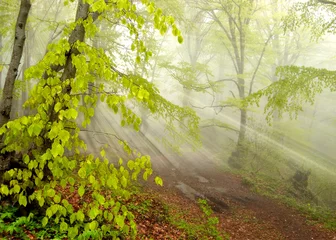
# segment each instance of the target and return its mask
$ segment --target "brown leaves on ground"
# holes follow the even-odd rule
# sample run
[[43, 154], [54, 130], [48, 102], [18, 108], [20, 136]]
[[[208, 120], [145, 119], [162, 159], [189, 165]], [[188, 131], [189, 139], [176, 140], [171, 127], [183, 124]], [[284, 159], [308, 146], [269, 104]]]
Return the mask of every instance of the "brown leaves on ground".
[[[188, 184], [201, 192], [207, 194], [209, 204], [216, 211], [214, 215], [219, 219], [217, 230], [224, 239], [241, 240], [255, 240], [260, 239], [285, 240], [303, 240], [307, 239], [324, 240], [336, 240], [336, 232], [324, 228], [319, 224], [315, 224], [309, 223], [303, 215], [296, 211], [276, 201], [248, 192], [249, 190], [243, 187], [239, 178], [232, 176], [227, 176], [222, 179], [215, 179], [207, 184], [211, 184], [210, 188], [205, 184], [197, 183], [194, 186], [190, 178]], [[206, 225], [207, 219], [196, 202], [186, 197], [174, 187], [159, 188], [150, 184], [145, 187], [141, 193], [135, 195], [125, 203], [130, 211], [135, 215], [135, 221], [137, 225], [138, 233], [137, 239], [173, 239], [216, 239], [207, 235], [202, 235], [204, 231], [209, 230]], [[85, 201], [90, 203], [90, 189], [87, 189], [86, 194], [81, 198], [75, 189], [72, 193], [68, 187], [58, 189], [59, 193], [71, 203], [75, 209], [80, 208]], [[206, 189], [215, 189], [216, 185], [225, 182], [225, 178], [229, 178], [226, 182], [230, 182], [230, 188], [223, 194], [216, 192], [206, 193]], [[37, 239], [31, 232], [26, 231], [28, 239]], [[218, 201], [227, 208], [218, 208]], [[7, 239], [11, 239], [8, 235]]]

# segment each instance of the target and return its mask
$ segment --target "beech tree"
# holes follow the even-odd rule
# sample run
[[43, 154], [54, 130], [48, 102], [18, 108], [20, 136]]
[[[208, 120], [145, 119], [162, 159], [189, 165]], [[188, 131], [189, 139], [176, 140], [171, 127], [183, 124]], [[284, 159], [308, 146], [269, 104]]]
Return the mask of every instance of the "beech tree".
[[[335, 75], [335, 71], [310, 67], [290, 65], [279, 66], [276, 70], [276, 74], [279, 80], [266, 88], [259, 91], [251, 95], [246, 101], [250, 103], [258, 103], [264, 95], [267, 99], [267, 103], [265, 107], [266, 119], [270, 121], [276, 112], [280, 118], [284, 113], [288, 113], [291, 118], [296, 118], [299, 112], [303, 110], [303, 104], [308, 103], [313, 104], [316, 96], [321, 93], [325, 89], [336, 90], [335, 85], [336, 80]], [[318, 1], [310, 1], [296, 4], [291, 10], [290, 15], [286, 18], [285, 27], [285, 31], [294, 31], [299, 27], [304, 26], [311, 30], [313, 40], [319, 39], [327, 33], [335, 34], [335, 26], [336, 12], [335, 10], [336, 2], [320, 0]], [[315, 13], [321, 11], [327, 13], [321, 16]]]
[[[64, 5], [69, 6], [69, 10], [76, 9], [75, 19], [66, 25], [58, 38], [52, 39], [43, 58], [35, 65], [28, 68], [24, 74], [26, 81], [37, 81], [31, 92], [23, 107], [31, 109], [32, 114], [10, 119], [13, 95], [14, 83], [18, 76], [18, 71], [25, 41], [25, 28], [31, 7], [34, 8], [29, 0], [22, 0], [16, 23], [12, 57], [7, 74], [1, 102], [0, 149], [1, 180], [0, 195], [11, 199], [25, 208], [34, 203], [43, 209], [44, 217], [42, 222], [45, 226], [50, 221], [55, 221], [70, 239], [76, 238], [81, 239], [91, 237], [98, 240], [104, 237], [136, 236], [136, 226], [132, 212], [128, 210], [124, 202], [132, 196], [132, 182], [137, 181], [139, 173], [146, 180], [152, 173], [150, 157], [137, 152], [137, 157], [126, 161], [119, 159], [118, 165], [111, 164], [103, 147], [99, 156], [82, 154], [87, 145], [79, 136], [80, 132], [90, 124], [90, 120], [94, 115], [97, 102], [102, 102], [113, 111], [121, 116], [120, 126], [131, 126], [138, 132], [142, 119], [127, 105], [132, 102], [146, 108], [159, 119], [165, 122], [167, 131], [174, 140], [175, 132], [182, 132], [177, 136], [190, 143], [199, 141], [198, 125], [199, 119], [191, 109], [177, 106], [164, 99], [154, 85], [135, 72], [128, 72], [120, 67], [111, 49], [100, 48], [93, 41], [104, 25], [104, 32], [122, 25], [123, 37], [128, 39], [131, 51], [132, 61], [127, 64], [138, 64], [148, 61], [152, 54], [146, 46], [143, 37], [145, 18], [151, 19], [151, 26], [164, 35], [169, 29], [181, 44], [183, 39], [173, 17], [162, 14], [162, 10], [149, 0], [136, 1], [128, 0], [92, 0], [64, 1]], [[86, 202], [79, 208], [74, 206], [56, 189], [70, 187], [71, 192], [75, 192], [84, 200], [88, 195], [94, 201]], [[126, 152], [134, 152], [124, 139], [119, 139]], [[156, 176], [155, 182], [162, 186], [162, 180]], [[43, 4], [36, 0], [33, 4]]]

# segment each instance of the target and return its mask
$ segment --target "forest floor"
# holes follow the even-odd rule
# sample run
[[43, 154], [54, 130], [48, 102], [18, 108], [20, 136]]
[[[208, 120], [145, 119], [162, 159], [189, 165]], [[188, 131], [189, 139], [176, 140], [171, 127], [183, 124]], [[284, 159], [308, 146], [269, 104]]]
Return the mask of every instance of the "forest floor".
[[[163, 202], [171, 206], [177, 206], [177, 209], [184, 209], [183, 214], [177, 216], [188, 219], [192, 222], [191, 217], [203, 215], [195, 200], [199, 198], [207, 199], [208, 203], [212, 207], [214, 214], [219, 220], [218, 230], [223, 233], [227, 239], [238, 240], [267, 239], [278, 240], [282, 239], [299, 240], [317, 239], [322, 240], [336, 240], [336, 231], [325, 229], [322, 224], [311, 220], [302, 213], [278, 201], [257, 194], [251, 191], [245, 184], [241, 177], [228, 173], [219, 170], [215, 173], [213, 169], [207, 173], [202, 172], [202, 176], [187, 177], [183, 174], [178, 172], [165, 174], [161, 172], [165, 187], [160, 187], [150, 183], [145, 184], [145, 191], [155, 196]], [[152, 235], [152, 239], [185, 239], [183, 236], [173, 231], [171, 235], [165, 231], [161, 230], [161, 235]], [[145, 227], [142, 231], [146, 231]]]
[[[157, 240], [164, 239], [192, 239], [257, 240], [336, 240], [336, 231], [328, 230], [320, 223], [311, 220], [301, 212], [275, 200], [256, 194], [247, 187], [242, 177], [230, 173], [212, 169], [211, 171], [203, 171], [202, 175], [188, 176], [177, 170], [160, 173], [164, 182], [164, 187], [156, 186], [153, 181], [142, 182], [141, 191], [132, 198], [127, 204], [128, 209], [134, 213], [138, 231], [137, 239]], [[0, 235], [0, 239], [55, 239], [54, 227], [43, 228], [38, 220], [32, 226], [24, 225], [21, 237], [4, 232]], [[69, 196], [69, 200], [73, 205], [80, 201], [79, 196], [72, 196], [70, 192], [61, 192]], [[57, 239], [67, 239], [65, 235], [59, 234]], [[198, 199], [205, 199], [207, 204], [198, 203]], [[210, 206], [213, 212], [205, 210], [204, 206]]]

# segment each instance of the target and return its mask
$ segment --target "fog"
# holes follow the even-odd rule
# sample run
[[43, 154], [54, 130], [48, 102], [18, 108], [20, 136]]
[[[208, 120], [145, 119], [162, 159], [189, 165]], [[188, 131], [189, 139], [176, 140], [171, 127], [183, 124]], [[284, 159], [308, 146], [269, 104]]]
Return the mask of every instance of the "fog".
[[[253, 179], [261, 177], [273, 182], [282, 182], [292, 186], [292, 178], [299, 173], [306, 174], [307, 180], [303, 193], [299, 191], [292, 195], [323, 207], [336, 208], [336, 108], [336, 93], [326, 89], [317, 95], [312, 104], [304, 103], [297, 116], [292, 118], [285, 112], [280, 118], [276, 111], [268, 122], [264, 110], [268, 100], [262, 96], [259, 106], [251, 104], [244, 108], [246, 112], [245, 135], [241, 139], [242, 125], [242, 105], [245, 98], [279, 80], [275, 73], [277, 67], [291, 65], [336, 70], [336, 35], [329, 32], [318, 39], [314, 39], [314, 30], [304, 26], [296, 28], [294, 32], [284, 32], [282, 19], [286, 16], [291, 6], [290, 1], [259, 1], [260, 7], [252, 11], [244, 9], [241, 17], [250, 22], [240, 29], [245, 35], [238, 54], [235, 50], [233, 32], [238, 35], [239, 31], [228, 19], [239, 19], [238, 12], [232, 10], [229, 17], [217, 1], [161, 1], [156, 1], [166, 14], [177, 14], [176, 19], [185, 41], [180, 45], [170, 32], [162, 36], [149, 24], [145, 24], [144, 43], [154, 54], [146, 64], [132, 64], [129, 59], [135, 58], [131, 49], [132, 38], [123, 27], [116, 25], [112, 28], [104, 26], [104, 21], [99, 27], [99, 33], [90, 41], [108, 53], [114, 61], [116, 67], [120, 72], [140, 75], [157, 86], [162, 96], [177, 105], [193, 109], [200, 118], [200, 142], [188, 140], [180, 121], [175, 123], [177, 132], [181, 134], [174, 139], [169, 133], [169, 127], [164, 118], [158, 117], [145, 110], [142, 105], [130, 101], [127, 105], [142, 118], [140, 131], [136, 131], [131, 127], [120, 127], [121, 117], [109, 109], [105, 103], [98, 101], [94, 116], [89, 126], [80, 133], [87, 146], [86, 153], [93, 153], [98, 155], [102, 148], [106, 148], [107, 156], [112, 162], [116, 162], [119, 158], [132, 159], [136, 154], [127, 155], [119, 143], [120, 139], [125, 140], [131, 148], [151, 157], [155, 175], [161, 175], [165, 186], [175, 187], [191, 198], [206, 195], [196, 185], [211, 181], [212, 172], [225, 175], [229, 172]], [[20, 79], [24, 78], [22, 72], [39, 61], [45, 53], [47, 44], [55, 41], [62, 36], [59, 32], [73, 18], [71, 8], [75, 5], [65, 6], [59, 0], [49, 5], [37, 0], [28, 25], [28, 34], [20, 71]], [[16, 91], [16, 103], [11, 115], [20, 116], [30, 111], [21, 107], [36, 82], [18, 81]], [[2, 38], [2, 47], [0, 63], [8, 64], [11, 52], [11, 34]], [[7, 69], [5, 64], [0, 79], [2, 89]], [[223, 188], [210, 191], [225, 191], [225, 182]], [[238, 144], [243, 150], [237, 150]], [[196, 180], [192, 185], [190, 179]]]

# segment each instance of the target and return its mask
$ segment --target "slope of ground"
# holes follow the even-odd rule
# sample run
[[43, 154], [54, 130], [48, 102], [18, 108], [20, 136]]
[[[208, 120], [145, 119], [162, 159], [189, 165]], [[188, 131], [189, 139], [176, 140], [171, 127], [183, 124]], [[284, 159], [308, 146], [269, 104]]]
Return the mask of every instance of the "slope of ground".
[[231, 174], [213, 170], [213, 171], [192, 177], [187, 178], [182, 174], [176, 173], [173, 175], [166, 173], [163, 178], [165, 183], [166, 188], [160, 188], [151, 184], [146, 184], [146, 187], [156, 192], [167, 202], [176, 204], [182, 207], [186, 207], [190, 208], [190, 212], [196, 211], [197, 206], [194, 201], [198, 198], [206, 198], [220, 220], [220, 231], [228, 233], [231, 239], [279, 239], [301, 240], [310, 239], [331, 240], [336, 239], [336, 232], [325, 229], [319, 224], [310, 222], [300, 213], [276, 201], [256, 194], [252, 192], [243, 184], [241, 178]]

